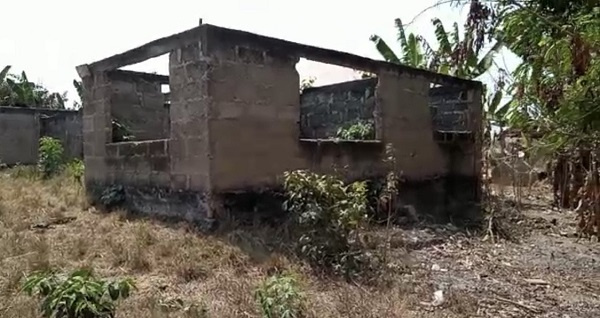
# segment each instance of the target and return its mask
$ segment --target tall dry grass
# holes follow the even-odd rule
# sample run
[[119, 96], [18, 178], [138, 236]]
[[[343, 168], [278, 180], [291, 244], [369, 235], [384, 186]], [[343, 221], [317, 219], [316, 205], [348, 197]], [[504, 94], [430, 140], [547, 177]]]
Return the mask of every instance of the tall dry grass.
[[[423, 316], [411, 310], [423, 299], [431, 295], [431, 289], [403, 283], [402, 277], [393, 278], [387, 287], [359, 286], [322, 277], [313, 273], [308, 267], [289, 254], [273, 252], [271, 246], [279, 244], [276, 230], [239, 228], [221, 235], [210, 236], [197, 233], [185, 224], [165, 224], [146, 219], [128, 217], [124, 211], [107, 214], [97, 212], [86, 203], [83, 188], [71, 177], [65, 174], [43, 182], [27, 167], [0, 171], [0, 317], [17, 318], [40, 317], [37, 312], [38, 300], [23, 295], [19, 290], [24, 276], [34, 270], [49, 269], [68, 271], [82, 267], [92, 267], [100, 277], [133, 277], [139, 289], [119, 307], [118, 317], [260, 317], [253, 291], [267, 276], [284, 270], [298, 273], [306, 287], [308, 317], [400, 317]], [[430, 315], [454, 316], [452, 309], [439, 311]]]

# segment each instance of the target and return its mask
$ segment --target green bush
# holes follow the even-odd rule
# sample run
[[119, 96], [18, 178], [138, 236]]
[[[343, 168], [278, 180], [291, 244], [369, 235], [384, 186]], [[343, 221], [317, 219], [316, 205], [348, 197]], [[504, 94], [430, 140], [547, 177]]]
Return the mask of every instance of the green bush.
[[78, 270], [66, 277], [46, 272], [36, 272], [28, 277], [22, 289], [31, 296], [36, 295], [42, 298], [40, 309], [42, 317], [63, 318], [110, 318], [115, 317], [116, 306], [117, 300], [127, 298], [135, 287], [131, 280], [124, 280], [111, 282], [95, 278], [89, 270]]
[[54, 175], [60, 171], [64, 162], [63, 163], [64, 155], [64, 150], [60, 140], [50, 137], [45, 136], [40, 138], [39, 145], [39, 151], [38, 168], [42, 174], [43, 178], [48, 178]]
[[67, 164], [67, 171], [70, 176], [75, 180], [80, 183], [82, 183], [83, 178], [85, 170], [84, 164], [82, 160], [78, 159], [75, 159]]
[[300, 289], [299, 284], [295, 277], [289, 274], [271, 276], [266, 280], [256, 289], [255, 297], [262, 313], [262, 317], [267, 318], [294, 318], [301, 317], [304, 310], [304, 296]]
[[368, 204], [366, 182], [355, 182], [347, 185], [333, 176], [316, 174], [305, 170], [285, 172], [285, 188], [287, 196], [285, 207], [293, 216], [298, 231], [297, 249], [300, 255], [305, 258], [313, 265], [332, 271], [349, 279], [357, 278], [362, 274], [375, 269], [374, 255], [364, 250], [359, 238], [359, 232], [367, 220]]
[[375, 130], [374, 125], [372, 121], [360, 121], [346, 127], [342, 127], [338, 129], [337, 134], [337, 138], [345, 140], [375, 140]]

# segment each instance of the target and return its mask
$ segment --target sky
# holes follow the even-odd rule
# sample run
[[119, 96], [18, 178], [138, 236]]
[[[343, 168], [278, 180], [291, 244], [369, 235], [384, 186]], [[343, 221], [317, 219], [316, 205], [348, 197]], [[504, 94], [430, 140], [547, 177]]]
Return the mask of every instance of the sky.
[[[29, 79], [41, 83], [52, 91], [67, 91], [71, 101], [77, 96], [72, 84], [73, 79], [79, 78], [74, 68], [78, 65], [89, 63], [136, 47], [156, 39], [196, 27], [200, 18], [206, 23], [229, 28], [247, 31], [283, 39], [346, 52], [377, 59], [381, 59], [368, 36], [378, 33], [399, 54], [394, 25], [394, 18], [401, 18], [404, 23], [412, 22], [407, 28], [407, 32], [415, 32], [434, 42], [434, 32], [430, 19], [439, 17], [449, 29], [453, 22], [457, 21], [462, 25], [467, 10], [442, 6], [422, 12], [439, 0], [405, 1], [401, 0], [338, 1], [314, 0], [295, 1], [285, 0], [184, 0], [154, 1], [125, 0], [81, 1], [54, 0], [6, 1], [3, 5], [3, 29], [0, 33], [0, 68], [10, 64], [14, 73], [25, 70]], [[301, 61], [297, 66], [301, 78], [316, 77], [316, 85], [339, 82], [358, 77], [354, 71], [312, 62]], [[168, 75], [168, 58], [164, 56], [125, 68], [132, 70], [154, 72]], [[519, 59], [504, 52], [498, 61], [513, 68]], [[488, 83], [493, 74], [480, 79]]]

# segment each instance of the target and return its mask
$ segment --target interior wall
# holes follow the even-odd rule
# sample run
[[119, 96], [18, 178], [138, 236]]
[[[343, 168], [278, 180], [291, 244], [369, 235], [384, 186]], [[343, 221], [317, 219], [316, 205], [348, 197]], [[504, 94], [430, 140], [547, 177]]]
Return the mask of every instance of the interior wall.
[[132, 76], [116, 75], [119, 73], [110, 73], [111, 87], [112, 91], [111, 95], [112, 115], [130, 131], [132, 138], [129, 140], [147, 140], [168, 138], [169, 134], [168, 122], [169, 110], [165, 105], [165, 99], [161, 89], [161, 83], [149, 81], [143, 78]]
[[374, 124], [375, 101], [375, 91], [377, 84], [377, 78], [371, 78], [330, 85], [305, 89], [300, 96], [301, 111], [300, 122], [301, 122], [300, 131], [302, 138], [319, 139], [335, 138], [339, 129], [360, 122], [370, 121]]

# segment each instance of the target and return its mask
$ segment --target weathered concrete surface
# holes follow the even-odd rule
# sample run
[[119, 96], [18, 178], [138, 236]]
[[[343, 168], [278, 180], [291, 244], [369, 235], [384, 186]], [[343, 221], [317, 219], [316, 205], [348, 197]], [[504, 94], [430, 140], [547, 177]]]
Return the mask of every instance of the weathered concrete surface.
[[436, 87], [429, 90], [429, 104], [432, 110], [433, 126], [434, 129], [440, 131], [466, 131], [470, 130], [469, 125], [469, 104], [470, 102], [468, 94], [465, 90], [449, 87]]
[[[447, 187], [455, 187], [459, 183], [439, 183], [434, 180], [478, 180], [480, 174], [477, 151], [481, 148], [472, 138], [456, 142], [441, 142], [436, 139], [436, 115], [430, 106], [430, 82], [453, 84], [468, 93], [467, 120], [458, 122], [449, 119], [450, 125], [459, 126], [476, 137], [481, 124], [480, 83], [457, 79], [340, 53], [213, 26], [203, 26], [195, 31], [156, 41], [154, 48], [147, 46], [78, 69], [84, 77], [87, 106], [84, 111], [86, 182], [95, 186], [119, 183], [129, 189], [143, 189], [144, 194], [166, 189], [191, 193], [204, 199], [194, 218], [211, 217], [223, 206], [222, 197], [227, 194], [281, 188], [283, 172], [298, 169], [309, 169], [322, 173], [344, 172], [347, 179], [381, 178], [391, 168], [382, 161], [386, 158], [385, 145], [392, 145], [395, 164], [392, 168], [408, 182], [442, 184], [443, 191], [431, 190], [436, 195], [416, 195], [414, 201], [441, 202], [442, 206], [448, 206]], [[169, 50], [170, 124], [169, 137], [142, 143], [111, 143], [110, 117], [119, 103], [113, 97], [119, 80], [105, 74], [107, 70], [165, 50]], [[301, 139], [302, 125], [298, 75], [295, 66], [300, 56], [341, 65], [362, 68], [377, 74], [378, 79], [341, 84], [337, 87], [351, 86], [347, 93], [330, 88], [328, 107], [344, 115], [334, 119], [333, 112], [322, 112], [337, 125], [352, 116], [372, 116], [375, 122], [377, 140], [369, 142], [336, 142], [332, 140]], [[158, 213], [141, 202], [146, 195], [130, 194], [129, 199], [138, 202], [132, 205], [153, 214]], [[325, 98], [305, 95], [302, 101], [325, 104]], [[324, 122], [312, 125], [317, 130], [334, 130]], [[462, 194], [472, 186], [460, 186]], [[186, 206], [199, 206], [195, 200]], [[194, 33], [197, 37], [195, 41], [189, 39]]]
[[106, 162], [108, 173], [108, 182], [113, 183], [128, 184], [140, 187], [146, 187], [150, 185], [165, 187], [170, 187], [170, 160], [168, 147], [169, 143], [167, 139], [147, 141], [111, 143], [106, 146]]
[[301, 127], [301, 138], [323, 139], [335, 137], [339, 128], [354, 124], [360, 121], [374, 120], [375, 104], [375, 92], [377, 84], [377, 78], [372, 78], [324, 86], [305, 89], [300, 96], [301, 110]]
[[112, 88], [111, 100], [112, 105], [111, 112], [112, 116], [128, 127], [133, 137], [131, 140], [146, 140], [167, 138], [169, 134], [168, 129], [168, 108], [165, 107], [165, 99], [160, 86], [165, 82], [162, 77], [153, 78], [149, 76], [142, 77], [139, 73], [121, 71], [109, 72], [108, 75]]
[[47, 136], [59, 139], [64, 147], [65, 159], [82, 158], [83, 154], [82, 145], [82, 128], [81, 113], [77, 111], [14, 107], [0, 107], [0, 163], [9, 164], [35, 164], [38, 159], [39, 137]]

